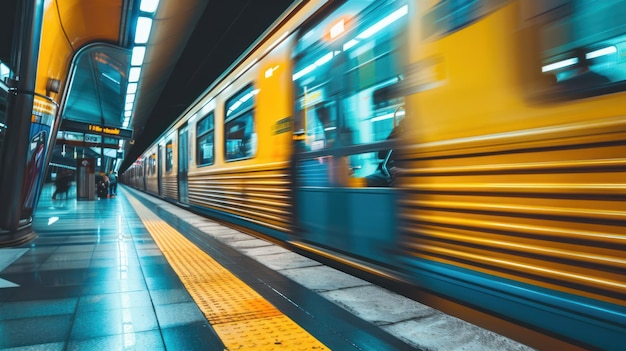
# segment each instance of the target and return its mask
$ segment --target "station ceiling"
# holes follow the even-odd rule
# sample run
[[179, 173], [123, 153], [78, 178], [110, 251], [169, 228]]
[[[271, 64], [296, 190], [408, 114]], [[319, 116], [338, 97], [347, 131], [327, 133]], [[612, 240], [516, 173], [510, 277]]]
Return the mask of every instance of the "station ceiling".
[[[129, 166], [150, 143], [159, 135], [226, 69], [295, 1], [291, 0], [211, 0], [208, 4], [193, 28], [187, 28], [190, 32], [190, 36], [177, 61], [172, 61], [172, 70], [161, 92], [155, 92], [149, 100], [155, 103], [149, 114], [149, 122], [142, 125], [134, 131], [139, 137], [128, 153], [122, 168]], [[180, 0], [166, 0], [176, 4]]]
[[[216, 79], [296, 0], [160, 0], [158, 9], [155, 15], [143, 65], [131, 125], [133, 132], [134, 144], [126, 146], [124, 161], [120, 169], [124, 170]], [[69, 120], [118, 127], [122, 127], [125, 92], [115, 86], [116, 77], [125, 74], [124, 66], [128, 64], [134, 31], [133, 16], [137, 15], [140, 0], [45, 0], [46, 6], [56, 6], [62, 29], [71, 49], [75, 52], [73, 70], [67, 74], [72, 81], [63, 112], [64, 121]], [[15, 32], [15, 10], [22, 0], [3, 0], [0, 15], [0, 28], [3, 38], [0, 42], [0, 59], [4, 62], [10, 62], [16, 35], [7, 35]], [[86, 29], [100, 32], [75, 33], [68, 23], [70, 16], [89, 16], [90, 11], [99, 11], [98, 6], [116, 6], [122, 11], [119, 18], [110, 18], [110, 28], [101, 28], [108, 25], [106, 20], [100, 25], [89, 23], [97, 20], [84, 19], [83, 24]], [[103, 30], [116, 33], [117, 38], [113, 40], [109, 37], [98, 38]], [[80, 23], [75, 28], [81, 28]]]

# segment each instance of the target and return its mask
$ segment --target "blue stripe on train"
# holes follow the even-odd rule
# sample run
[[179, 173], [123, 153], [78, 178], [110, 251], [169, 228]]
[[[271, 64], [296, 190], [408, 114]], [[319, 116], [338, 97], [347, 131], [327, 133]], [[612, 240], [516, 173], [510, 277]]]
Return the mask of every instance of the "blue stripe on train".
[[582, 346], [605, 350], [626, 351], [626, 307], [540, 287], [494, 276], [446, 264], [415, 258], [408, 258], [403, 260], [410, 268], [410, 274], [414, 283], [423, 288], [487, 311], [518, 323], [536, 327], [546, 334], [556, 334], [564, 339]]

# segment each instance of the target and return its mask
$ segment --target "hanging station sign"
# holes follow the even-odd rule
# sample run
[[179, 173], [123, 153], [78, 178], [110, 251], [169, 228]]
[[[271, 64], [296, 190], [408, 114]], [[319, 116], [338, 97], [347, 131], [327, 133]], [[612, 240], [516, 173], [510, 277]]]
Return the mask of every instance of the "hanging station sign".
[[113, 137], [125, 139], [132, 139], [133, 131], [132, 129], [127, 129], [115, 127], [106, 126], [63, 119], [61, 126], [61, 130], [68, 131], [88, 133], [93, 134], [98, 134]]

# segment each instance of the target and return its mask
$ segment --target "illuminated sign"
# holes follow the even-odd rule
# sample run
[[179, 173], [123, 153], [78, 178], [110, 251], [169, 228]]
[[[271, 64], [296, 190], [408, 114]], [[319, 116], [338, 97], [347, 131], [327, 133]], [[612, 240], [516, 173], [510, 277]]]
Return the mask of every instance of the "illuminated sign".
[[61, 125], [60, 130], [64, 131], [68, 131], [86, 133], [95, 134], [119, 138], [128, 139], [132, 139], [133, 131], [132, 129], [127, 129], [116, 127], [96, 125], [97, 124], [86, 123], [63, 119]]
[[94, 125], [90, 124], [88, 126], [89, 131], [106, 134], [109, 135], [118, 135], [119, 137], [121, 130], [118, 128], [102, 127], [98, 125]]

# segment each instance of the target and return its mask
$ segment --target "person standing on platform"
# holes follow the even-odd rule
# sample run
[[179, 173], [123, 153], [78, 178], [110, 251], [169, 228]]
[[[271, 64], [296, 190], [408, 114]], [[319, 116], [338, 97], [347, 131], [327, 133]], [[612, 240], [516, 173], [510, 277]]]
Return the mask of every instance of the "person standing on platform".
[[116, 172], [112, 171], [111, 171], [109, 175], [109, 196], [112, 197], [116, 195], [117, 189], [117, 183]]
[[65, 197], [67, 198], [70, 186], [71, 186], [72, 177], [70, 172], [66, 170], [62, 170], [56, 177], [55, 182], [55, 190], [52, 196], [52, 200], [56, 200], [56, 195], [60, 193], [65, 193]]
[[98, 198], [102, 199], [104, 198], [108, 198], [109, 186], [109, 177], [103, 172], [101, 172], [101, 175], [99, 181], [97, 182], [97, 186], [96, 190]]

